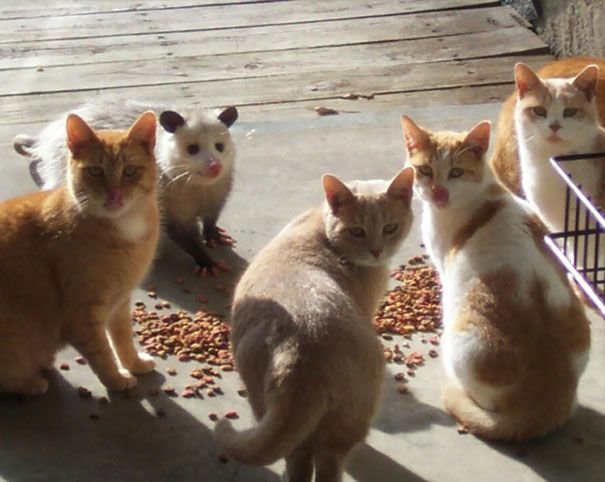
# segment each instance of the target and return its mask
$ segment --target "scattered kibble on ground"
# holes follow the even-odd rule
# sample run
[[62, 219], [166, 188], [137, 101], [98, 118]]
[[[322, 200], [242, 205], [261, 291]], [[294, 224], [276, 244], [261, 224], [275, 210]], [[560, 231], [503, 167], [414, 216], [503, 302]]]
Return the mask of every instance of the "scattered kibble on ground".
[[78, 394], [81, 398], [86, 399], [90, 399], [92, 396], [92, 392], [88, 389], [84, 387], [80, 386], [79, 388], [78, 386]]

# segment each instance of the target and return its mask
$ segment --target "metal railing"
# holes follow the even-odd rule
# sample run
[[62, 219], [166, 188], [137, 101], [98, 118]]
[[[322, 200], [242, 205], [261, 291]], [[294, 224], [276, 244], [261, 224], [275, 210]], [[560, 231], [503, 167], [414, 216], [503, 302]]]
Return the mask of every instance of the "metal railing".
[[605, 318], [605, 219], [600, 209], [596, 207], [582, 190], [582, 186], [575, 183], [572, 177], [562, 167], [565, 163], [596, 159], [601, 159], [605, 162], [605, 153], [558, 156], [550, 159], [552, 165], [566, 184], [565, 209], [563, 231], [552, 233], [545, 238], [546, 242], [590, 300]]

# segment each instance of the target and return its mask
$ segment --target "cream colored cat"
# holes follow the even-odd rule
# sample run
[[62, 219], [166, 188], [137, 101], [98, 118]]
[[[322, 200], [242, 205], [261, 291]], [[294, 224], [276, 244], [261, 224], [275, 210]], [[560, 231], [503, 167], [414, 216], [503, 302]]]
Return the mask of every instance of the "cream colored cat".
[[0, 361], [0, 391], [34, 395], [44, 393], [49, 386], [41, 371], [52, 366], [55, 354], [64, 344], [71, 344], [85, 357], [103, 384], [110, 390], [122, 390], [133, 386], [137, 380], [132, 376], [154, 370], [155, 364], [146, 354], [137, 353], [133, 343], [130, 309], [131, 292], [146, 276], [154, 256], [159, 234], [159, 225], [156, 192], [157, 169], [153, 153], [157, 120], [152, 112], [146, 112], [126, 131], [93, 131], [81, 118], [72, 114], [66, 120], [67, 141], [70, 152], [67, 185], [57, 189], [19, 197], [0, 203]]
[[329, 174], [322, 179], [327, 201], [320, 207], [306, 212], [294, 220], [257, 255], [244, 274], [235, 291], [232, 315], [232, 343], [239, 372], [248, 390], [250, 403], [259, 423], [253, 428], [238, 433], [225, 418], [216, 425], [215, 435], [227, 454], [237, 460], [248, 464], [265, 465], [285, 456], [289, 481], [310, 481], [315, 468], [315, 481], [341, 481], [344, 460], [353, 447], [365, 438], [378, 403], [384, 368], [383, 350], [370, 321], [388, 280], [388, 262], [408, 233], [412, 220], [411, 203], [413, 171], [408, 168], [401, 171], [390, 183], [383, 181], [356, 181], [346, 185]]
[[515, 197], [497, 183], [484, 158], [489, 143], [490, 127], [489, 122], [481, 122], [467, 133], [429, 132], [404, 115], [403, 124], [409, 164], [415, 168], [415, 190], [423, 202], [422, 237], [439, 271], [443, 287], [443, 314], [442, 359], [446, 375], [443, 399], [446, 408], [468, 431], [488, 440], [522, 440], [543, 435], [561, 425], [569, 418], [574, 404], [578, 380], [587, 362], [590, 340], [589, 326], [583, 307], [572, 290], [565, 273], [543, 241], [546, 230], [527, 202]]

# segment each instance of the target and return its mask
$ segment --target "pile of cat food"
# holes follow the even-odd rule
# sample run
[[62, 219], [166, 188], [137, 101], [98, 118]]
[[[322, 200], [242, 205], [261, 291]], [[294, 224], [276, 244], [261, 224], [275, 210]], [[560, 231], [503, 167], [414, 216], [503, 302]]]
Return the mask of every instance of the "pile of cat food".
[[[401, 335], [406, 339], [411, 339], [412, 335], [416, 333], [433, 335], [429, 337], [422, 336], [421, 342], [435, 346], [439, 345], [439, 328], [441, 324], [441, 287], [438, 275], [434, 268], [426, 264], [426, 255], [409, 258], [407, 265], [400, 266], [390, 275], [401, 283], [386, 294], [377, 311], [373, 323], [376, 330], [383, 340], [385, 361], [404, 367], [404, 371], [399, 371], [394, 374], [394, 378], [397, 383], [397, 391], [402, 394], [408, 393], [407, 383], [410, 377], [415, 377], [417, 369], [425, 364], [425, 355], [417, 351], [403, 351], [411, 349], [411, 345], [407, 341], [393, 344], [393, 335]], [[433, 359], [439, 356], [436, 348], [432, 348], [426, 354]]]
[[373, 322], [375, 328], [379, 334], [398, 334], [408, 337], [417, 332], [433, 332], [441, 325], [441, 287], [438, 275], [435, 269], [425, 263], [426, 256], [416, 256], [409, 259], [407, 265], [399, 266], [391, 276], [402, 283], [388, 292], [378, 309]]
[[192, 315], [185, 311], [162, 314], [152, 310], [148, 311], [144, 302], [136, 302], [133, 314], [133, 320], [141, 327], [135, 330], [138, 336], [138, 340], [147, 352], [155, 356], [164, 357], [174, 354], [180, 362], [193, 360], [218, 367], [222, 371], [233, 371], [234, 365], [229, 340], [230, 328], [223, 319], [214, 314], [201, 310]]

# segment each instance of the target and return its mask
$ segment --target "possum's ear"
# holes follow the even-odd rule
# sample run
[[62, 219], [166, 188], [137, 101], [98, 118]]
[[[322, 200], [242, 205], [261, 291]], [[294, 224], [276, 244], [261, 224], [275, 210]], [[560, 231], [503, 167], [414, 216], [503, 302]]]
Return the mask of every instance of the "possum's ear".
[[176, 112], [172, 111], [165, 111], [160, 114], [160, 123], [165, 130], [170, 133], [174, 133], [177, 129], [179, 127], [185, 124], [185, 119], [181, 115]]
[[230, 127], [234, 124], [238, 117], [238, 112], [236, 106], [231, 106], [224, 109], [218, 116], [218, 118], [225, 126]]

